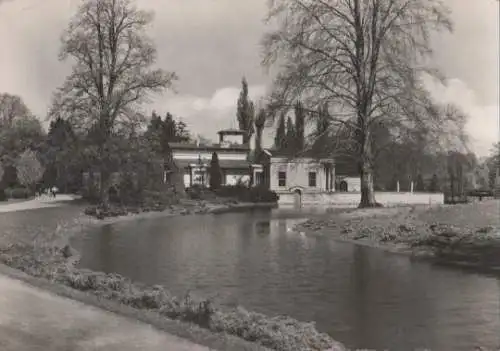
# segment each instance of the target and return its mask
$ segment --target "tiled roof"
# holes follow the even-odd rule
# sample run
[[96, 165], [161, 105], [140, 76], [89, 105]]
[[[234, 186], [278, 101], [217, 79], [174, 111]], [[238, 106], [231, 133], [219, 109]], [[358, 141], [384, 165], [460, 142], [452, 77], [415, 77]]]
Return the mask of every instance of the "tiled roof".
[[343, 176], [359, 176], [359, 173], [358, 164], [354, 159], [340, 156], [336, 158], [335, 163], [335, 171], [336, 175]]

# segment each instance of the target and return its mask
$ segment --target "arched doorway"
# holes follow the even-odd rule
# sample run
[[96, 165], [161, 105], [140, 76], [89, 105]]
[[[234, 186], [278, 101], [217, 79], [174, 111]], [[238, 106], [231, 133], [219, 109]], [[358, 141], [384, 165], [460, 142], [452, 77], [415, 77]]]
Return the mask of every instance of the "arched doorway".
[[342, 192], [347, 192], [348, 190], [348, 185], [346, 181], [344, 180], [342, 180], [339, 184], [339, 191]]
[[302, 207], [302, 194], [300, 190], [297, 189], [293, 191], [294, 199], [294, 206], [297, 207]]

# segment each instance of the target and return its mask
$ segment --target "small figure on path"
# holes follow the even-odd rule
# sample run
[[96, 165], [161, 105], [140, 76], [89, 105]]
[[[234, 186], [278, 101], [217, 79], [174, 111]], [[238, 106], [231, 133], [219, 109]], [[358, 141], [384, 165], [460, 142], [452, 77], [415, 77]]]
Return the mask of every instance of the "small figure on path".
[[55, 199], [58, 189], [58, 188], [54, 186], [50, 189], [52, 197], [54, 197]]

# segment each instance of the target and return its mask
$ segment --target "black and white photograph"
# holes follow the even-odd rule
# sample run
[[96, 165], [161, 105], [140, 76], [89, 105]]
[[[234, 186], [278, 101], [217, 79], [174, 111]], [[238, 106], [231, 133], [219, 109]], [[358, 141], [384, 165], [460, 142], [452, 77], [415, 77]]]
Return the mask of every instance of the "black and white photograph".
[[0, 0], [0, 351], [500, 351], [500, 0]]

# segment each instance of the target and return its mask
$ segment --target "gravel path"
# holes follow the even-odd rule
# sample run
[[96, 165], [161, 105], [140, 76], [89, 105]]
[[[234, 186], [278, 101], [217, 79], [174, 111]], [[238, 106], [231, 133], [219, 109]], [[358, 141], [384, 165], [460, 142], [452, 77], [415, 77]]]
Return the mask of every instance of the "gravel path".
[[30, 200], [22, 201], [9, 202], [4, 203], [0, 203], [0, 213], [20, 211], [30, 210], [43, 208], [58, 207], [62, 206], [79, 198], [72, 195], [61, 194], [54, 198], [46, 196], [38, 197]]

